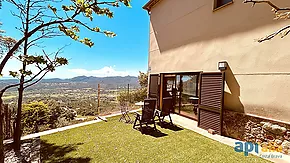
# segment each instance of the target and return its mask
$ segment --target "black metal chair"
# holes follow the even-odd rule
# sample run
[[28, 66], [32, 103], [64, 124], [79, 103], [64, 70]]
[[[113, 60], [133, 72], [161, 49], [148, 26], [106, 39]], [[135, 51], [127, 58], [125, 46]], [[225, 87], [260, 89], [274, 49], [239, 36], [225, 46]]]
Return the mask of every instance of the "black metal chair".
[[[154, 126], [154, 130], [156, 130], [155, 119], [154, 121], [155, 117], [156, 99], [152, 99], [152, 98], [150, 99], [145, 99], [144, 102], [144, 106], [142, 108], [142, 114], [136, 112], [136, 118], [134, 122], [133, 128], [136, 129], [136, 126], [140, 126], [140, 129], [143, 134], [142, 125], [146, 125], [147, 128], [149, 126], [147, 125], [153, 124]], [[136, 123], [139, 122], [139, 124]]]
[[131, 119], [129, 115], [128, 114], [129, 110], [128, 112], [128, 103], [124, 102], [125, 103], [121, 103], [120, 106], [120, 110], [122, 115], [121, 116], [119, 120], [120, 121], [125, 120], [126, 123], [130, 123], [131, 121]]
[[169, 116], [171, 126], [172, 125], [173, 125], [172, 119], [170, 115], [170, 114], [173, 110], [173, 98], [171, 97], [166, 97], [162, 99], [162, 109], [157, 111], [156, 113], [156, 117], [157, 115], [159, 120], [161, 127], [163, 122], [164, 124], [164, 120], [165, 116]]

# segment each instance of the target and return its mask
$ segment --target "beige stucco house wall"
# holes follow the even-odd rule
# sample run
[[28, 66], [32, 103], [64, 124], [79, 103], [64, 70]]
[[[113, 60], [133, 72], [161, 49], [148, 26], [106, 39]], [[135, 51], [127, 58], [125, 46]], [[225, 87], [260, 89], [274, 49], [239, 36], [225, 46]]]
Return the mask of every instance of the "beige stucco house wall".
[[[230, 67], [226, 72], [225, 101], [225, 109], [248, 113], [275, 119], [290, 122], [290, 36], [286, 37], [282, 39], [278, 37], [272, 40], [261, 43], [255, 42], [255, 39], [262, 37], [290, 23], [290, 21], [280, 20], [273, 20], [274, 15], [271, 11], [271, 7], [265, 4], [257, 4], [252, 9], [251, 4], [245, 4], [240, 0], [234, 0], [234, 3], [213, 12], [214, 0], [159, 0], [161, 1], [151, 8], [150, 23], [150, 35], [149, 66], [152, 73], [183, 71], [202, 71], [207, 72], [218, 71], [217, 65], [219, 61], [227, 61]], [[276, 5], [284, 7], [290, 5], [289, 0], [272, 0]]]

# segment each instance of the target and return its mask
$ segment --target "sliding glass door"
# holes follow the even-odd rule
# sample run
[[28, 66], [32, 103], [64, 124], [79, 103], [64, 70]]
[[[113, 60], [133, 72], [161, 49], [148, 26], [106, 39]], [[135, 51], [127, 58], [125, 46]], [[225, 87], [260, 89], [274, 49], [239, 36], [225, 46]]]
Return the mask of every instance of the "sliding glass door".
[[197, 119], [197, 109], [196, 107], [198, 103], [198, 79], [199, 73], [185, 74], [179, 73], [181, 74], [176, 75], [176, 86], [175, 101], [174, 112], [194, 119]]
[[194, 113], [196, 113], [194, 109], [195, 109], [194, 106], [198, 100], [197, 90], [198, 82], [198, 76], [196, 75], [181, 75], [180, 86], [181, 87], [180, 90], [180, 114], [183, 115], [196, 119], [197, 119], [197, 115]]
[[161, 99], [166, 98], [172, 98], [172, 104], [174, 109], [173, 112], [197, 120], [197, 107], [196, 107], [198, 103], [198, 81], [199, 73], [197, 72], [193, 72], [191, 73], [179, 73], [165, 74], [161, 74], [162, 82], [162, 92]]

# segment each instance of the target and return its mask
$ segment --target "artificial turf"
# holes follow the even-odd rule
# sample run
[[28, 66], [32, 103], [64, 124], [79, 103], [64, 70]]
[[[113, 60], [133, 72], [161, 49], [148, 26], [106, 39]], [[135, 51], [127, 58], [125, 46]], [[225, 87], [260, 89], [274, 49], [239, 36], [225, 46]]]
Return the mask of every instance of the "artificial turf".
[[41, 162], [79, 162], [83, 163], [90, 162], [106, 162], [110, 163], [117, 162], [142, 162], [146, 163], [151, 162], [171, 162], [175, 163], [186, 162], [199, 162], [204, 163], [211, 162], [267, 162], [267, 161], [256, 156], [251, 155], [246, 157], [242, 153], [238, 153], [234, 151], [233, 147], [228, 146], [212, 140], [197, 133], [177, 126], [168, 126], [164, 128], [157, 126], [158, 132], [149, 130], [143, 134], [139, 131], [132, 128], [132, 124], [127, 124], [123, 122], [119, 122], [119, 117], [108, 118], [108, 122], [101, 122], [86, 126], [80, 127], [41, 137]]

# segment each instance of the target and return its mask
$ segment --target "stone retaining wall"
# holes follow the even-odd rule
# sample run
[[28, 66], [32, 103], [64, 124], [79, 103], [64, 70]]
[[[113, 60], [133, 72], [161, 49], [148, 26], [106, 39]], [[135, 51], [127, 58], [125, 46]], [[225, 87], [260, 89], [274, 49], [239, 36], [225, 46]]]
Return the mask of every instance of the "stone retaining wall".
[[290, 125], [280, 122], [259, 118], [236, 112], [225, 110], [223, 116], [223, 135], [244, 141], [256, 143], [260, 144], [263, 148], [267, 148], [271, 150], [281, 151], [282, 153], [290, 155]]

